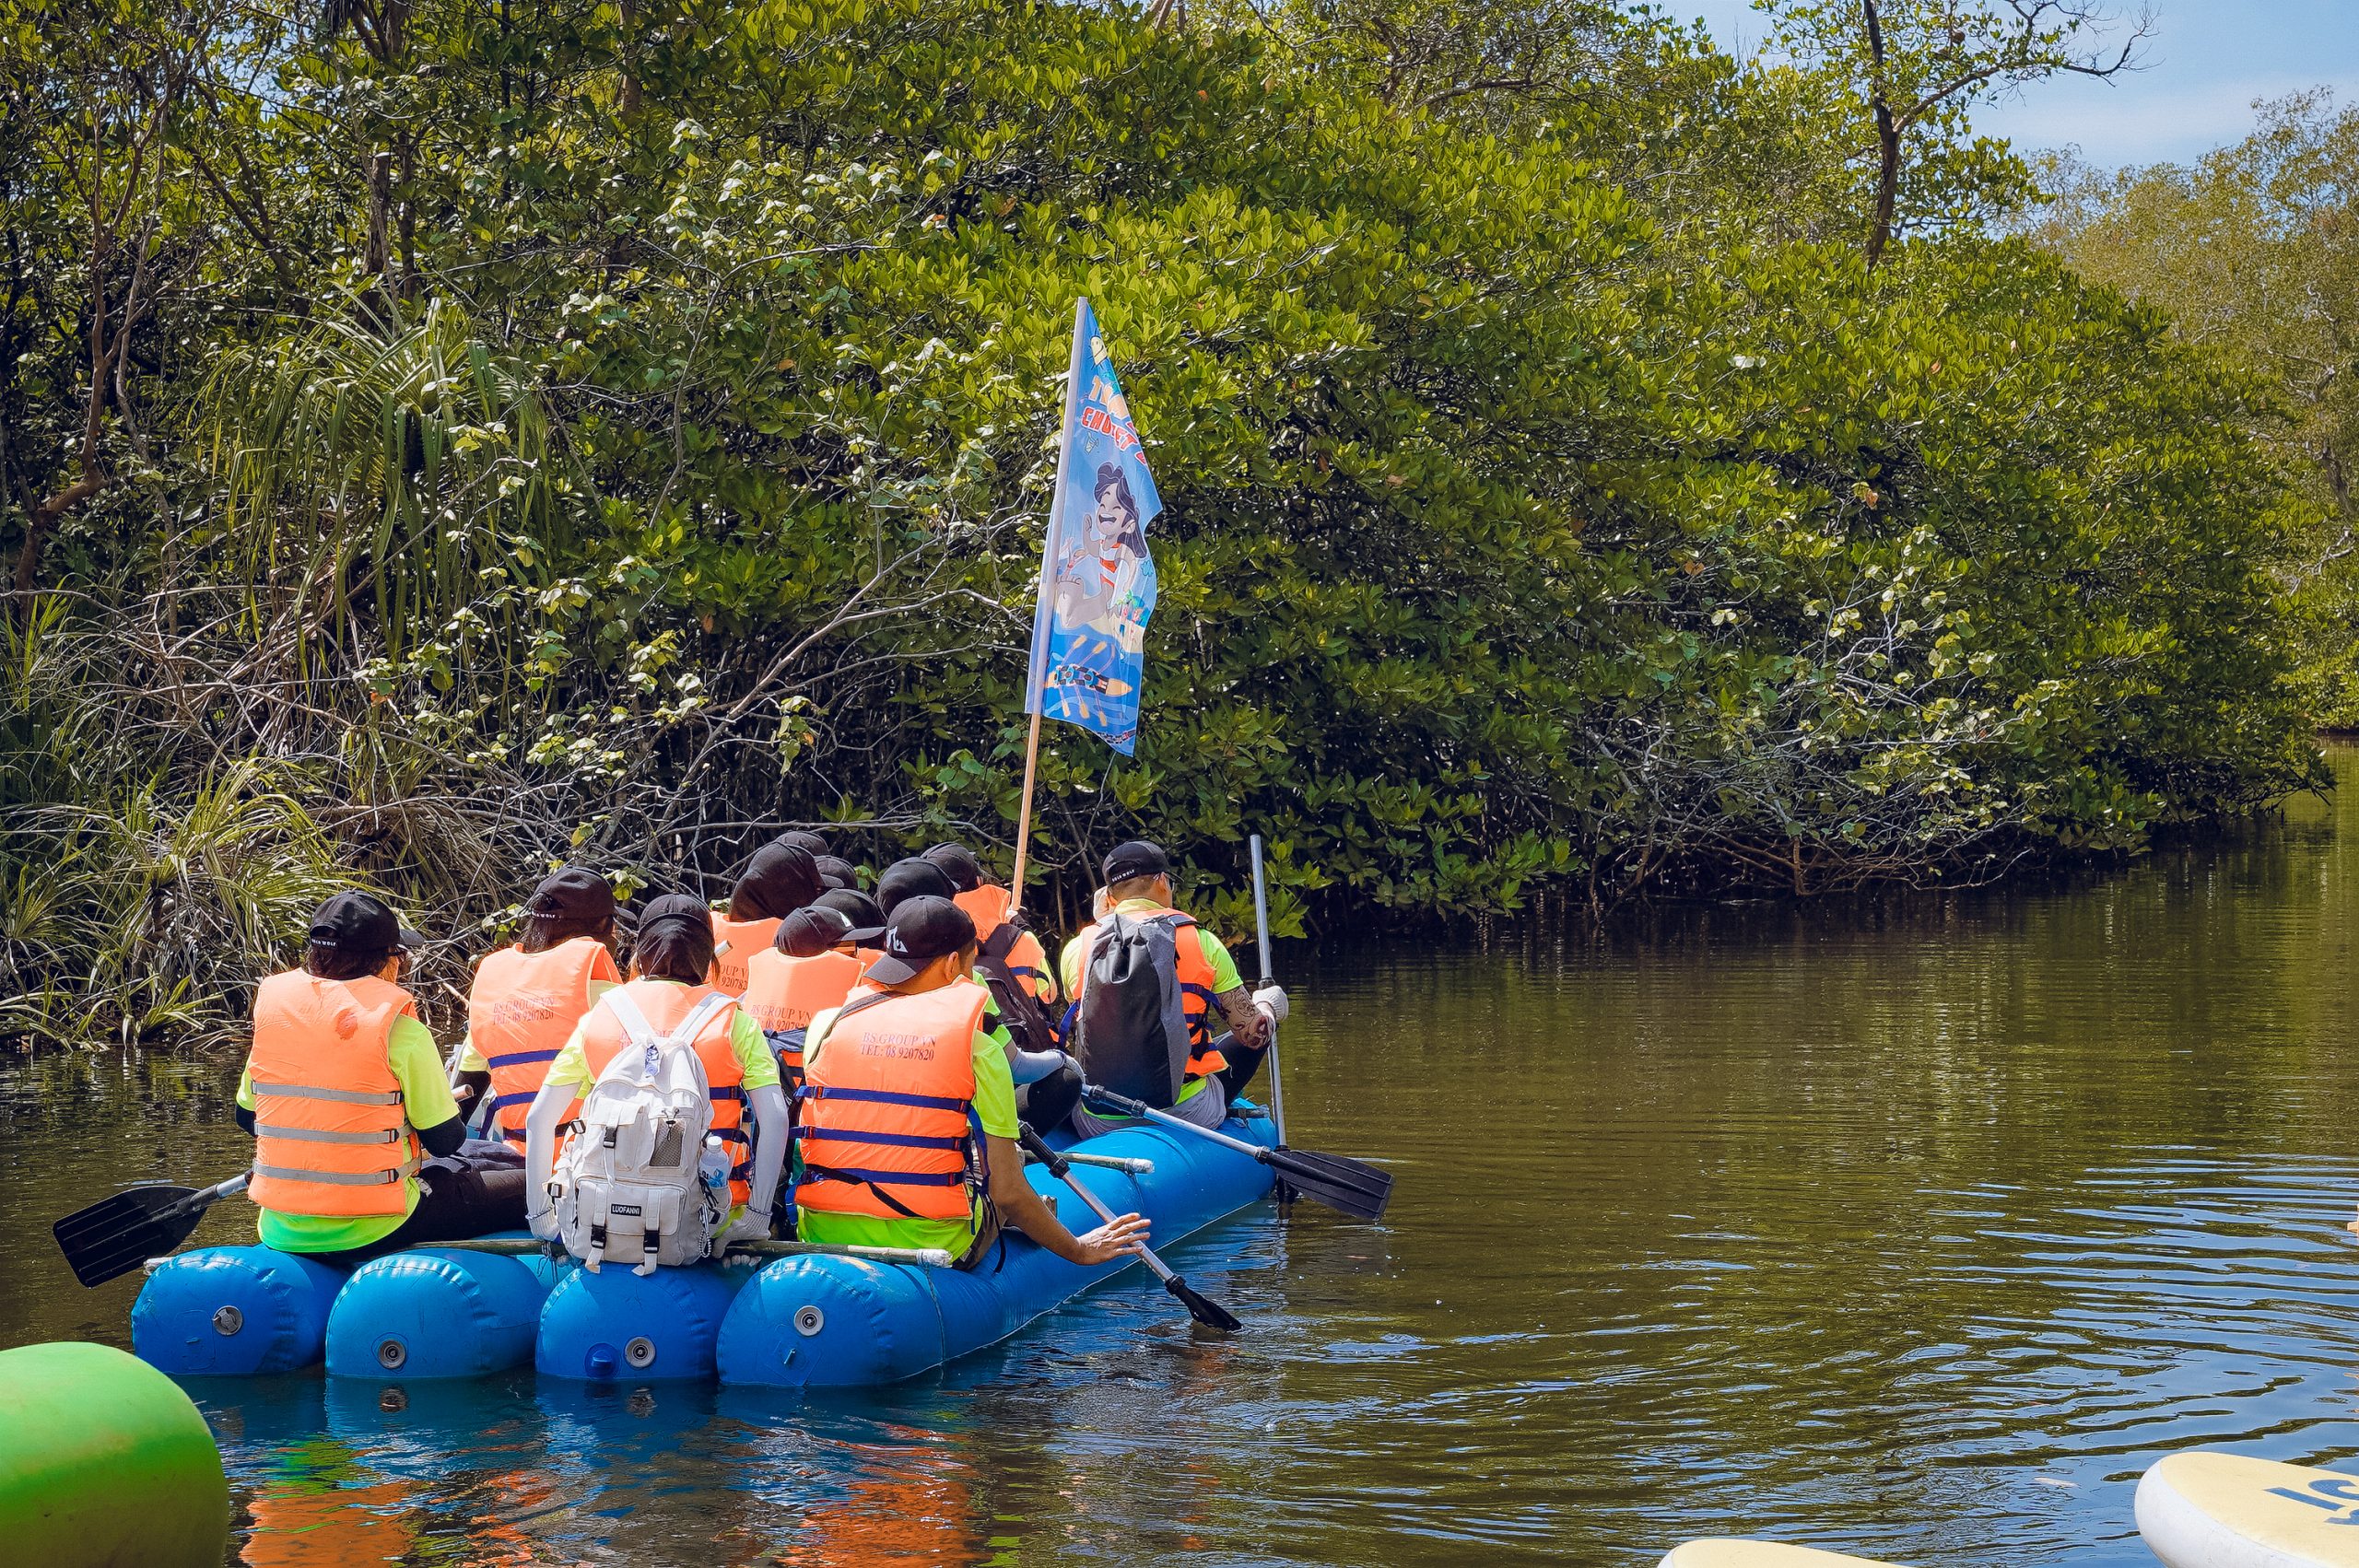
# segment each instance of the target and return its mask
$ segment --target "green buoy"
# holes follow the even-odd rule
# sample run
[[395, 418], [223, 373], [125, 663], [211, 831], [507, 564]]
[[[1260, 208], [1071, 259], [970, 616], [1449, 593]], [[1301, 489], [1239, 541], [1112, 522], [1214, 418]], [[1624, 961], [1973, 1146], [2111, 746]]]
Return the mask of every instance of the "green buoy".
[[165, 1375], [123, 1352], [91, 1343], [60, 1341], [0, 1352], [0, 1557], [49, 1568], [217, 1568], [224, 1557], [229, 1519], [229, 1494], [219, 1455], [205, 1422], [191, 1399]]

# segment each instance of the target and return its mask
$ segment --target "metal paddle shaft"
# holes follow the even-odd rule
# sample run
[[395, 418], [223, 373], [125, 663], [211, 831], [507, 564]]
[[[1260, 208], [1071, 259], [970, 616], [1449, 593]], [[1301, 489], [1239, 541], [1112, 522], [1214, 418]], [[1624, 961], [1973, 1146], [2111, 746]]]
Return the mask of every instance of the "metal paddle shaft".
[[[1211, 1301], [1191, 1287], [1184, 1278], [1168, 1268], [1156, 1254], [1143, 1246], [1138, 1249], [1142, 1259], [1196, 1321], [1231, 1332], [1241, 1328], [1241, 1322], [1219, 1304]], [[1024, 1149], [1082, 1200], [1105, 1223], [1112, 1223], [1117, 1217], [1110, 1209], [1071, 1173], [1073, 1157], [1050, 1148], [1028, 1124], [1019, 1124], [1020, 1141]]]
[[211, 1203], [245, 1190], [250, 1173], [244, 1173], [202, 1190], [165, 1184], [130, 1188], [55, 1222], [52, 1232], [77, 1281], [87, 1288], [102, 1284], [175, 1249], [192, 1233]]
[[[1260, 966], [1260, 985], [1265, 989], [1272, 984], [1273, 970], [1261, 835], [1250, 836], [1250, 846]], [[1281, 1147], [1286, 1143], [1277, 1026], [1273, 1021], [1265, 1057], [1271, 1083], [1271, 1116]]]
[[1354, 1218], [1379, 1221], [1389, 1201], [1393, 1179], [1390, 1174], [1367, 1163], [1344, 1157], [1286, 1148], [1268, 1149], [1195, 1124], [1096, 1085], [1085, 1085], [1084, 1099], [1113, 1107], [1122, 1115], [1148, 1119], [1247, 1154], [1271, 1168], [1300, 1194]]

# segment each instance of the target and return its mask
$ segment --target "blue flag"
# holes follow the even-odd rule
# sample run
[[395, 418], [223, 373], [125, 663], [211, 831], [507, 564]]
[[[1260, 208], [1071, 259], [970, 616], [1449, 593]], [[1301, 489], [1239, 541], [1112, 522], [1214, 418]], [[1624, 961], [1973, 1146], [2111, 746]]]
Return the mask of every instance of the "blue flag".
[[1162, 509], [1108, 349], [1087, 300], [1077, 306], [1060, 457], [1039, 585], [1026, 711], [1081, 726], [1101, 735], [1122, 755], [1135, 748], [1146, 624], [1156, 597], [1156, 578], [1144, 531]]

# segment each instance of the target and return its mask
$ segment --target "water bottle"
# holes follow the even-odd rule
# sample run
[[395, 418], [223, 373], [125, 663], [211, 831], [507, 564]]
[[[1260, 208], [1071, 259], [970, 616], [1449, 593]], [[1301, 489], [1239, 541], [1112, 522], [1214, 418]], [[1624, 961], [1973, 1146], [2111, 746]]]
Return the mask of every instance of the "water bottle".
[[728, 1183], [731, 1163], [722, 1140], [716, 1135], [708, 1134], [700, 1158], [698, 1177], [700, 1185], [710, 1193], [725, 1193]]

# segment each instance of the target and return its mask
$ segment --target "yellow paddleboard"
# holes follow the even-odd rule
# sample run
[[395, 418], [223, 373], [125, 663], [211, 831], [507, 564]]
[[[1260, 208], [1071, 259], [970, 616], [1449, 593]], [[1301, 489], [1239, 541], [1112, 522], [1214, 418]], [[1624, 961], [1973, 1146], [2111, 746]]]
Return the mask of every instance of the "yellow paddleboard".
[[2359, 1476], [2218, 1452], [2192, 1451], [2167, 1457], [2145, 1472], [2136, 1493], [2136, 1521], [2146, 1544], [2169, 1568], [2359, 1568]]
[[1862, 1558], [1790, 1545], [1726, 1539], [1693, 1541], [1677, 1547], [1663, 1560], [1661, 1568], [1896, 1568], [1893, 1565]]

